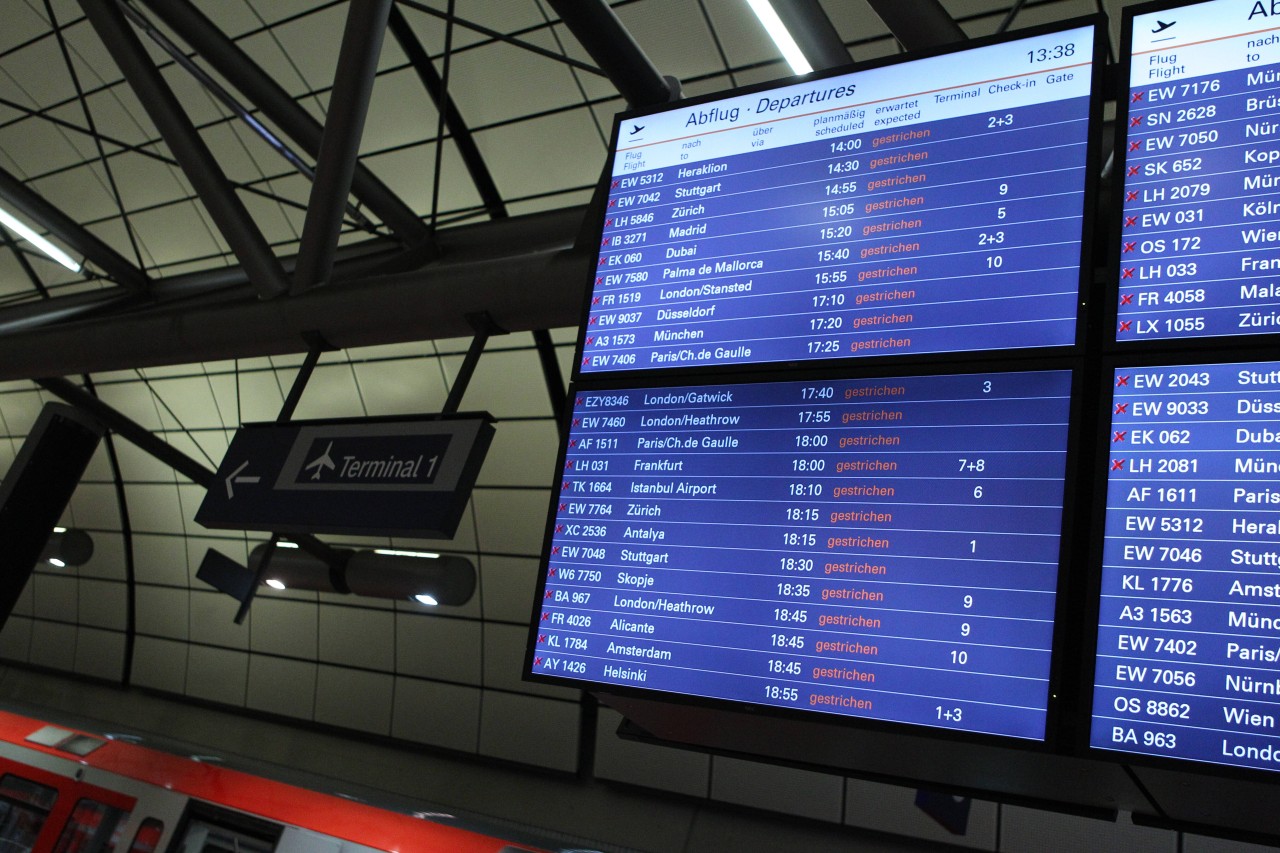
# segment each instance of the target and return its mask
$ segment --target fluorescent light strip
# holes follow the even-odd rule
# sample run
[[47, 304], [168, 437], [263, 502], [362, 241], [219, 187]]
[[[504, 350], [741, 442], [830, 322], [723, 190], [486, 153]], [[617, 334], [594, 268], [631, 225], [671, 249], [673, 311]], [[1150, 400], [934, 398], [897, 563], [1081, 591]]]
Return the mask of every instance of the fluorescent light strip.
[[375, 554], [390, 556], [397, 556], [432, 559], [437, 559], [441, 556], [437, 553], [427, 552], [421, 552], [393, 549], [374, 549]]
[[33, 245], [49, 257], [66, 268], [77, 273], [81, 271], [81, 265], [65, 253], [18, 220], [2, 208], [0, 208], [0, 223]]
[[810, 73], [813, 69], [768, 0], [747, 0], [747, 2], [791, 68], [792, 72], [797, 75]]

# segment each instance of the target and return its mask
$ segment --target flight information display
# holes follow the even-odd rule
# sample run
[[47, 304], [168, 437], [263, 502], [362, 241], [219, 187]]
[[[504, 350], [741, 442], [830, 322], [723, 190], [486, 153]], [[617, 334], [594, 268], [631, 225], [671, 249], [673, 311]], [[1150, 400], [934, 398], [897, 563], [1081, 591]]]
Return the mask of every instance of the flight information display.
[[1120, 230], [1116, 340], [1120, 342], [1280, 333], [1280, 117], [1280, 17], [1280, 8], [1245, 0], [1218, 0], [1133, 16], [1126, 132], [1122, 222]]
[[1076, 342], [1095, 36], [1091, 25], [646, 114], [620, 117], [601, 243], [577, 368], [580, 374], [991, 349], [1069, 346]]
[[1072, 375], [1054, 371], [758, 383], [577, 392], [526, 665], [528, 674], [598, 687], [608, 685], [1028, 739], [1044, 739], [1057, 589]]
[[1280, 770], [1280, 484], [1280, 362], [1118, 368], [1115, 373], [1091, 746], [1099, 748], [1249, 768]]

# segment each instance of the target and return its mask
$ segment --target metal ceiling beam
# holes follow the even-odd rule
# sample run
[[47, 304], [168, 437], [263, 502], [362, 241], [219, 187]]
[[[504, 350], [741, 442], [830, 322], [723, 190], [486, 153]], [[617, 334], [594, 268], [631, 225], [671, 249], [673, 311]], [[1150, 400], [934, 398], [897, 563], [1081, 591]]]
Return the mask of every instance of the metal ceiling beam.
[[328, 280], [331, 273], [347, 200], [349, 196], [381, 49], [393, 0], [352, 0], [349, 7], [322, 139], [299, 247], [299, 260], [290, 292], [298, 294]]
[[135, 292], [145, 292], [150, 282], [145, 274], [124, 257], [35, 192], [10, 173], [0, 168], [0, 196], [9, 210], [16, 212], [50, 232], [100, 269], [120, 285]]
[[550, 5], [596, 63], [604, 72], [632, 108], [640, 108], [659, 105], [673, 100], [672, 86], [659, 72], [604, 0], [548, 0]]
[[78, 0], [82, 9], [169, 147], [218, 228], [245, 269], [261, 298], [271, 298], [286, 292], [288, 288], [283, 269], [204, 142], [152, 61], [115, 0]]
[[446, 127], [489, 215], [494, 218], [503, 218], [507, 216], [506, 206], [469, 128], [453, 100], [444, 89], [443, 83], [430, 58], [410, 25], [398, 8], [392, 7], [388, 23], [393, 36], [413, 67], [421, 82], [438, 109], [443, 111]]
[[[486, 311], [498, 326], [512, 332], [573, 326], [580, 320], [584, 289], [593, 276], [595, 257], [569, 251], [583, 219], [583, 206], [441, 231], [441, 258], [415, 271], [337, 281], [289, 299], [261, 301], [236, 289], [232, 271], [208, 279], [205, 289], [231, 288], [224, 302], [212, 291], [202, 302], [196, 286], [192, 296], [134, 313], [116, 314], [0, 335], [0, 380], [83, 373], [303, 352], [308, 348], [303, 334], [317, 331], [332, 345], [343, 348], [473, 335], [468, 315]], [[53, 298], [33, 306], [55, 312], [63, 298]], [[0, 311], [0, 330], [10, 312]]]
[[866, 0], [871, 7], [907, 51], [928, 49], [967, 40], [967, 36], [938, 0], [912, 0], [908, 3], [901, 0]]
[[[240, 92], [286, 135], [296, 143], [313, 159], [319, 156], [324, 127], [214, 24], [187, 0], [143, 0], [161, 20], [193, 49], [220, 75]], [[364, 204], [402, 241], [411, 245], [425, 244], [430, 238], [429, 231], [419, 216], [367, 168], [357, 164], [351, 183], [351, 193]]]
[[773, 8], [814, 70], [821, 71], [850, 64], [852, 60], [847, 48], [827, 15], [817, 0], [773, 0]]
[[[282, 158], [310, 181], [314, 181], [315, 173], [311, 166], [252, 114], [250, 110], [154, 25], [148, 18], [127, 2], [122, 2], [121, 7], [128, 19], [144, 33], [227, 109]], [[348, 203], [346, 212], [360, 228], [376, 233], [376, 228], [357, 207]]]

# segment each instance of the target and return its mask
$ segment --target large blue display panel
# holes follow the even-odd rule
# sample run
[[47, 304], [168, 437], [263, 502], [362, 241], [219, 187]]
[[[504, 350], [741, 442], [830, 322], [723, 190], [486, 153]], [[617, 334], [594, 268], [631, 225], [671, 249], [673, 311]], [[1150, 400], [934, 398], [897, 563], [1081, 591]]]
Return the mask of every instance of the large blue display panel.
[[1115, 370], [1095, 688], [1091, 745], [1098, 748], [1255, 769], [1280, 770], [1280, 473], [1280, 362], [1262, 362], [1119, 368]]
[[577, 391], [526, 666], [530, 675], [598, 687], [607, 685], [1028, 739], [1044, 739], [1059, 562], [1072, 376], [1063, 370]]
[[601, 245], [577, 370], [582, 374], [871, 356], [1071, 346], [1076, 341], [1095, 47], [1095, 27], [1079, 26], [1020, 39], [619, 119]]
[[1280, 333], [1280, 137], [1280, 21], [1271, 5], [1250, 0], [1217, 0], [1126, 16], [1125, 30], [1132, 51], [1122, 137], [1123, 206], [1119, 229], [1115, 340], [1122, 343]]

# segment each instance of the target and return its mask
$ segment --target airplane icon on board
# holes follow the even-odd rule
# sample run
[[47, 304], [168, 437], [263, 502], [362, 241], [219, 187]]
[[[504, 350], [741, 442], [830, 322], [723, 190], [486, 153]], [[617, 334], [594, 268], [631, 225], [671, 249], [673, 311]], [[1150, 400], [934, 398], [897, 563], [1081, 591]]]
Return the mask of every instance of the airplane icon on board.
[[1158, 24], [1157, 28], [1152, 29], [1152, 34], [1157, 34], [1173, 26], [1177, 23], [1177, 21], [1166, 23], [1157, 19], [1156, 23]]
[[330, 454], [333, 444], [331, 440], [323, 454], [315, 460], [309, 463], [305, 466], [304, 470], [314, 470], [311, 479], [315, 480], [319, 479], [323, 471], [335, 469], [335, 464], [332, 460]]
[[633, 135], [645, 129], [645, 126], [638, 125], [634, 125], [630, 132], [630, 135]]

